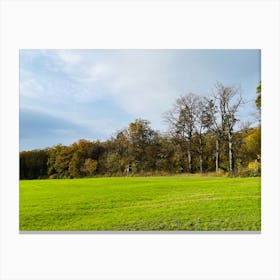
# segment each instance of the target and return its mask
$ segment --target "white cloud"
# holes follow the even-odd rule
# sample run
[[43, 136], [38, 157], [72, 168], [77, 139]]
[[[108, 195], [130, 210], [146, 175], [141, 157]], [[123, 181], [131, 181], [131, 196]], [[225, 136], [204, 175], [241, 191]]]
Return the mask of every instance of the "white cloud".
[[58, 50], [56, 53], [57, 58], [66, 66], [68, 67], [70, 66], [74, 66], [78, 65], [81, 61], [82, 60], [81, 56], [76, 53], [72, 52], [73, 51], [62, 50]]
[[87, 67], [84, 72], [85, 72], [85, 81], [92, 82], [98, 81], [99, 80], [108, 78], [110, 74], [110, 69], [109, 65], [101, 64], [97, 64], [88, 66]]
[[160, 115], [163, 108], [167, 108], [174, 98], [177, 93], [169, 84], [170, 69], [168, 64], [170, 59], [170, 55], [155, 54], [155, 52], [141, 51], [115, 51], [109, 55], [98, 54], [88, 51], [82, 52], [75, 50], [59, 50], [53, 51], [49, 55], [56, 66], [66, 75], [72, 80], [76, 82], [76, 88], [72, 86], [66, 85], [61, 94], [65, 96], [71, 102], [86, 102], [98, 100], [105, 98], [111, 98], [122, 109], [131, 114], [139, 115], [144, 114], [148, 118], [156, 115]]
[[41, 97], [42, 93], [44, 90], [44, 88], [41, 83], [40, 83], [33, 77], [29, 76], [29, 74], [25, 73], [24, 76], [26, 77], [22, 78], [20, 85], [20, 91], [21, 97], [26, 97], [35, 99], [39, 99]]

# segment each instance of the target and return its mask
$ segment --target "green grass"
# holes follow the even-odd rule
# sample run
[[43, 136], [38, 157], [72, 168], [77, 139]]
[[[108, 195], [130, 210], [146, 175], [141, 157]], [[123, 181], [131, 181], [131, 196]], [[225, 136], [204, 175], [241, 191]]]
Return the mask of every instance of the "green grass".
[[62, 180], [40, 180], [20, 181], [20, 230], [24, 231], [37, 230], [63, 230], [140, 231], [162, 231], [185, 230], [189, 231], [246, 230], [254, 230], [259, 231], [261, 227], [261, 213], [260, 178], [224, 178], [185, 176], [171, 176], [169, 177], [139, 177], [117, 178], [102, 178]]

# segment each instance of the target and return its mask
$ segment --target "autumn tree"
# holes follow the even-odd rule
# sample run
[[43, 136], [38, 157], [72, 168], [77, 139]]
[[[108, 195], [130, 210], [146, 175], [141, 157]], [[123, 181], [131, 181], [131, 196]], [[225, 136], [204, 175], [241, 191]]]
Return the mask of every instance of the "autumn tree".
[[87, 158], [84, 163], [82, 169], [83, 172], [88, 176], [93, 176], [97, 168], [97, 166], [98, 162], [89, 158]]
[[72, 149], [72, 157], [69, 163], [69, 173], [70, 177], [76, 177], [74, 178], [82, 177], [84, 172], [84, 164], [86, 160], [87, 159], [91, 159], [92, 154], [91, 153], [91, 149], [93, 145], [93, 143], [89, 141], [84, 139], [80, 139], [80, 140], [76, 142], [71, 145]]
[[[115, 168], [120, 174], [124, 174], [124, 173], [126, 169], [130, 164], [132, 160], [131, 156], [129, 153], [129, 133], [127, 129], [123, 129], [123, 130], [118, 131], [115, 137], [111, 140], [112, 142], [112, 146], [113, 157], [115, 157], [115, 162], [116, 168]], [[113, 160], [112, 155], [111, 158]]]
[[54, 167], [56, 171], [56, 176], [53, 178], [68, 178], [70, 177], [69, 166], [72, 159], [73, 153], [73, 147], [71, 146], [62, 146], [60, 152], [56, 157], [56, 161], [55, 159]]
[[130, 155], [131, 163], [134, 169], [138, 172], [142, 172], [148, 169], [151, 164], [149, 161], [151, 152], [150, 149], [157, 134], [150, 126], [150, 122], [146, 120], [140, 119], [136, 119], [135, 121], [129, 124], [128, 131], [128, 136], [129, 142], [128, 151]]
[[57, 178], [58, 176], [58, 172], [56, 169], [56, 162], [57, 158], [61, 151], [64, 147], [60, 144], [49, 149], [47, 165], [48, 171], [48, 176], [51, 178]]

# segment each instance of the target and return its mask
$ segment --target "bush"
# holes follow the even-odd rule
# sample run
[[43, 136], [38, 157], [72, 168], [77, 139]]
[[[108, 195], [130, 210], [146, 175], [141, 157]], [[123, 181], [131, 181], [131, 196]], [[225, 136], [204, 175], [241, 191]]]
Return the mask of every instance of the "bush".
[[58, 179], [58, 177], [59, 179], [58, 174], [53, 174], [49, 176], [49, 179]]
[[252, 177], [256, 177], [261, 175], [261, 163], [256, 160], [253, 162], [249, 162], [248, 167], [248, 175]]
[[243, 167], [241, 168], [240, 168], [236, 171], [235, 176], [240, 177], [247, 177], [249, 176], [249, 172], [247, 167]]

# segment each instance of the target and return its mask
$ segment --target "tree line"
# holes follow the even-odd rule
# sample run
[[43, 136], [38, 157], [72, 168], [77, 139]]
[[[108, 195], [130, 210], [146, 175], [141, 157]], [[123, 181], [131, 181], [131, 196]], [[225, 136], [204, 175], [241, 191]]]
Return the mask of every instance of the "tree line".
[[[55, 178], [76, 178], [98, 176], [114, 176], [135, 175], [153, 175], [187, 173], [205, 173], [214, 172], [218, 174], [227, 174], [231, 176], [259, 176], [261, 168], [261, 127], [260, 123], [254, 127], [246, 125], [236, 128], [239, 121], [238, 114], [243, 102], [240, 89], [234, 86], [225, 86], [221, 83], [216, 83], [212, 93], [209, 97], [204, 97], [191, 93], [180, 96], [169, 110], [163, 114], [163, 119], [169, 126], [168, 133], [162, 133], [151, 128], [149, 120], [137, 119], [125, 128], [115, 133], [108, 141], [90, 141], [82, 139], [68, 146], [59, 144], [50, 148], [20, 152], [20, 179]], [[257, 88], [256, 106], [259, 112], [261, 107], [261, 82]]]

